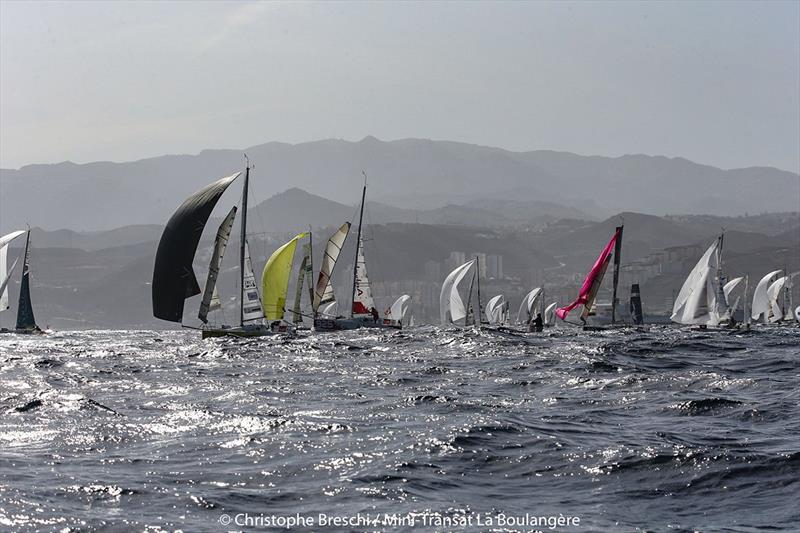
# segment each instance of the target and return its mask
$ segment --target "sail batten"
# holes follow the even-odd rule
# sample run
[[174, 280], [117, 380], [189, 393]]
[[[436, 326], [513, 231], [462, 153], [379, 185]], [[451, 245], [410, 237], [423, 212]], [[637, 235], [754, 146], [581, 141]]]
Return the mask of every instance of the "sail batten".
[[156, 318], [176, 322], [182, 322], [184, 300], [201, 292], [192, 265], [195, 254], [206, 223], [218, 200], [232, 182], [238, 177], [239, 172], [211, 183], [185, 200], [168, 221], [160, 240], [156, 254], [152, 284], [152, 295], [153, 313]]

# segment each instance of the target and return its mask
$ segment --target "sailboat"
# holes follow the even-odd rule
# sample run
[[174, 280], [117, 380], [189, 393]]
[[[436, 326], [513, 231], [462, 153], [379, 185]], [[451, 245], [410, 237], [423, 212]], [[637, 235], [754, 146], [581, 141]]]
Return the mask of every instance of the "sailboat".
[[704, 329], [710, 326], [717, 326], [730, 322], [730, 311], [725, 295], [722, 274], [722, 257], [723, 235], [720, 235], [709, 247], [692, 270], [683, 285], [673, 305], [673, 311], [670, 319], [674, 322], [685, 325], [697, 325]]
[[630, 314], [632, 323], [637, 326], [643, 325], [644, 321], [642, 302], [641, 303], [640, 287], [638, 283], [634, 283], [631, 287], [629, 305]]
[[[402, 329], [402, 322], [394, 322], [387, 320], [382, 320], [376, 308], [372, 297], [370, 284], [367, 274], [362, 231], [366, 189], [366, 174], [364, 174], [365, 180], [362, 190], [354, 266], [351, 303], [349, 317], [324, 318], [315, 316], [314, 323], [314, 329], [319, 332], [349, 330], [365, 327], [374, 328], [385, 328]], [[328, 289], [331, 275], [344, 239], [339, 243], [337, 252], [330, 269], [330, 273], [326, 274], [326, 291], [330, 290], [331, 299], [333, 294], [332, 288]], [[320, 297], [320, 302], [325, 301], [324, 292]], [[324, 273], [320, 271], [320, 282]], [[321, 287], [318, 281], [317, 288]]]
[[[447, 275], [443, 283], [440, 295], [440, 320], [442, 325], [458, 324], [459, 321], [464, 320], [464, 323], [458, 325], [468, 325], [471, 317], [469, 311], [464, 305], [458, 290], [460, 282], [464, 279], [471, 268], [475, 265], [477, 271], [477, 258], [460, 265]], [[470, 288], [470, 295], [468, 298], [468, 303], [471, 299], [472, 282]], [[475, 276], [473, 273], [473, 282]]]
[[587, 326], [586, 319], [592, 314], [595, 299], [613, 254], [614, 260], [613, 290], [611, 308], [611, 320], [612, 326], [616, 321], [616, 310], [618, 302], [617, 293], [619, 274], [623, 226], [616, 227], [613, 235], [598, 257], [581, 286], [577, 299], [567, 306], [558, 309], [554, 312], [561, 320], [565, 321], [569, 313], [578, 306], [584, 305], [580, 317], [585, 330], [604, 329], [596, 326]]
[[18, 259], [14, 261], [10, 269], [7, 269], [7, 252], [10, 242], [23, 234], [27, 234], [23, 258], [23, 267], [22, 271], [15, 329], [11, 330], [3, 328], [0, 333], [42, 334], [43, 332], [36, 323], [31, 302], [30, 291], [30, 229], [26, 230], [17, 230], [0, 238], [0, 312], [8, 310], [8, 284], [16, 266]]
[[517, 316], [517, 323], [519, 324], [528, 325], [533, 321], [537, 313], [541, 313], [544, 302], [544, 291], [542, 287], [537, 287], [528, 292], [523, 299], [520, 305]]
[[764, 275], [757, 285], [754, 291], [751, 309], [751, 319], [756, 322], [762, 320], [765, 324], [770, 322], [770, 313], [772, 309], [768, 289], [782, 272], [782, 270], [776, 270]]
[[556, 314], [555, 312], [559, 302], [553, 302], [545, 308], [543, 315], [544, 323], [544, 327], [551, 327], [555, 326], [556, 322]]
[[[156, 318], [183, 324], [184, 303], [186, 299], [202, 293], [192, 265], [203, 230], [220, 197], [242, 173], [238, 172], [214, 182], [196, 192], [183, 202], [168, 221], [158, 245], [152, 281], [152, 297], [153, 313]], [[236, 336], [241, 337], [261, 336], [287, 330], [283, 328], [271, 328], [263, 323], [264, 315], [253, 270], [247, 239], [247, 206], [249, 181], [251, 166], [247, 161], [242, 189], [241, 212], [241, 229], [239, 243], [239, 285], [240, 289], [238, 326], [208, 326], [208, 312], [222, 307], [216, 285], [221, 263], [232, 229], [237, 210], [234, 206], [220, 224], [215, 239], [213, 251], [198, 317], [203, 322], [202, 337]]]
[[485, 312], [488, 323], [495, 326], [504, 324], [506, 320], [506, 313], [507, 303], [503, 295], [497, 295], [489, 300], [486, 305]]
[[411, 299], [412, 299], [410, 295], [404, 294], [397, 299], [384, 313], [385, 320], [391, 323], [396, 323], [402, 326], [402, 323], [410, 307]]

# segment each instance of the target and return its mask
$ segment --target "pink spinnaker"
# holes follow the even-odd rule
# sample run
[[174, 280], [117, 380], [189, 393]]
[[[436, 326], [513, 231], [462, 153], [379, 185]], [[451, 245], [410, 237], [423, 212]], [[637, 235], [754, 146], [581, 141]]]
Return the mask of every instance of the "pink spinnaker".
[[590, 304], [602, 280], [614, 249], [616, 241], [619, 235], [619, 230], [617, 230], [602, 251], [584, 281], [581, 287], [578, 298], [570, 304], [556, 310], [556, 314], [561, 320], [565, 320], [568, 314], [577, 306]]

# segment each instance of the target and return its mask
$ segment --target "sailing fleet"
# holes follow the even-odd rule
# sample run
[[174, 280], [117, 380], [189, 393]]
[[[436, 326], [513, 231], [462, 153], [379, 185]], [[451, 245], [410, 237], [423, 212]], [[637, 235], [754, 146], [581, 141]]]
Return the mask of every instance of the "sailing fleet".
[[[244, 171], [214, 181], [188, 197], [168, 219], [157, 248], [151, 285], [153, 316], [199, 330], [203, 337], [258, 337], [279, 334], [295, 335], [304, 328], [319, 333], [367, 328], [395, 330], [414, 325], [410, 295], [401, 295], [382, 314], [376, 308], [367, 271], [363, 228], [367, 181], [365, 173], [355, 237], [351, 298], [340, 308], [331, 280], [352, 225], [345, 221], [327, 240], [315, 280], [311, 231], [300, 232], [275, 250], [266, 261], [258, 284], [248, 242], [247, 221], [249, 184], [252, 167], [248, 160]], [[492, 295], [483, 306], [478, 257], [457, 266], [443, 281], [440, 294], [440, 322], [443, 326], [474, 327], [521, 333], [540, 332], [560, 322], [587, 330], [632, 327], [642, 330], [644, 317], [639, 284], [631, 285], [628, 320], [618, 317], [618, 292], [624, 225], [618, 225], [588, 272], [573, 301], [559, 308], [557, 301], [548, 301], [545, 286], [533, 287], [523, 297], [513, 322], [510, 303], [503, 294]], [[760, 278], [750, 297], [748, 275], [726, 279], [723, 269], [723, 233], [713, 241], [690, 272], [674, 300], [671, 322], [699, 328], [748, 328], [754, 323], [777, 325], [798, 323], [800, 308], [794, 309], [791, 291], [796, 274], [777, 269]], [[15, 329], [0, 329], [0, 333], [43, 334], [35, 320], [30, 293], [30, 229], [14, 231], [0, 238], [0, 312], [9, 309], [8, 285], [21, 258], [22, 267]], [[217, 227], [204, 286], [199, 284], [193, 265], [203, 232], [220, 198], [243, 173], [240, 205], [232, 206]], [[239, 217], [237, 297], [222, 300], [218, 283], [237, 213]], [[200, 325], [184, 323], [185, 300], [202, 294], [197, 315]], [[613, 260], [611, 303], [597, 303], [597, 294]], [[8, 267], [9, 243], [25, 234], [24, 252]], [[299, 244], [303, 255], [295, 276], [295, 290], [291, 306], [287, 306], [288, 290]], [[231, 324], [224, 324], [223, 302], [235, 301], [238, 320]], [[607, 309], [606, 324], [590, 323], [589, 318], [600, 316]], [[741, 304], [745, 323], [734, 320]]]

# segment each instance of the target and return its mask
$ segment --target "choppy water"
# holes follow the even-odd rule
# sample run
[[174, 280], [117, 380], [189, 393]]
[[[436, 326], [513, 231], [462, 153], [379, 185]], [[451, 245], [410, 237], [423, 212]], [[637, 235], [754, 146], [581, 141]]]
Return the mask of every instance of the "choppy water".
[[[0, 335], [0, 529], [5, 530], [160, 530], [208, 531], [269, 529], [220, 524], [221, 515], [330, 516], [416, 517], [415, 526], [346, 524], [329, 530], [530, 530], [536, 527], [458, 526], [457, 517], [579, 516], [581, 525], [555, 528], [559, 531], [700, 530], [704, 531], [799, 530], [800, 518], [800, 329], [781, 329], [741, 336], [661, 328], [646, 334], [617, 331], [597, 333], [564, 332], [524, 338], [484, 332], [423, 328], [389, 333], [362, 331], [289, 339], [198, 339], [196, 332], [61, 332], [42, 338]], [[423, 519], [450, 518], [451, 524], [436, 527]]]

